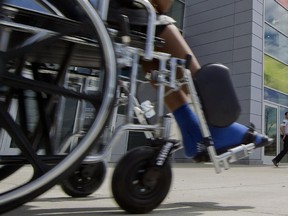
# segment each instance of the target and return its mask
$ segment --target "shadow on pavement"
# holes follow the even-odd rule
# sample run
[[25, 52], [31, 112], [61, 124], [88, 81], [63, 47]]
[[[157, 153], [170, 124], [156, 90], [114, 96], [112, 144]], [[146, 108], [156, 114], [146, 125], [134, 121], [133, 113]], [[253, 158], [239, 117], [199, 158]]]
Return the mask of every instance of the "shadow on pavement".
[[[26, 216], [55, 216], [59, 215], [64, 216], [76, 216], [99, 215], [133, 215], [125, 212], [116, 205], [111, 207], [91, 207], [90, 203], [88, 207], [85, 207], [85, 201], [89, 200], [91, 203], [91, 198], [93, 199], [93, 197], [88, 198], [84, 198], [76, 199], [78, 201], [77, 206], [69, 205], [69, 200], [71, 201], [73, 199], [75, 202], [75, 198], [39, 198], [31, 203], [26, 203], [26, 204], [3, 215], [4, 216], [19, 216], [17, 215]], [[195, 216], [205, 215], [205, 213], [212, 212], [218, 212], [246, 210], [253, 209], [253, 207], [249, 206], [224, 206], [214, 202], [179, 202], [181, 203], [166, 204], [162, 204], [157, 208], [153, 211], [147, 214], [141, 214], [144, 215], [175, 215], [179, 214], [183, 215], [187, 214]], [[37, 206], [37, 202], [47, 202], [51, 203], [51, 208], [40, 208]], [[53, 202], [67, 202], [60, 208], [53, 208]], [[111, 197], [105, 197], [101, 198], [94, 198], [94, 202], [100, 202], [100, 200], [105, 199], [111, 199]], [[83, 202], [83, 205], [80, 204]]]

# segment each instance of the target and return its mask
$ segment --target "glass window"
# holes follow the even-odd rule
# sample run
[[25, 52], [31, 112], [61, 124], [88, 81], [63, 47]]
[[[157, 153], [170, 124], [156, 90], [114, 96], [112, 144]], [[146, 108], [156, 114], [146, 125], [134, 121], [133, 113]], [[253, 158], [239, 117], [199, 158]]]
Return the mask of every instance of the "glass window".
[[36, 1], [32, 0], [5, 0], [2, 2], [6, 3], [20, 7], [24, 7], [23, 8], [35, 10], [41, 12], [46, 12], [46, 13], [50, 11], [48, 10], [44, 7], [43, 6], [42, 4]]
[[177, 21], [176, 25], [179, 29], [183, 29], [184, 9], [185, 11], [185, 3], [182, 2], [184, 1], [181, 1], [177, 0], [179, 1], [174, 1], [174, 2], [173, 6], [168, 14], [168, 15], [172, 17]]
[[284, 64], [281, 62], [267, 55], [264, 55], [264, 85], [288, 94], [288, 65]]
[[265, 87], [264, 90], [264, 98], [265, 100], [273, 102], [284, 106], [288, 106], [288, 95], [286, 94], [284, 94], [273, 89], [272, 89]]
[[273, 28], [267, 24], [265, 26], [265, 52], [270, 55], [279, 60], [288, 64], [288, 38], [284, 35], [280, 33]]
[[[287, 25], [288, 19], [288, 11], [284, 8], [274, 1], [268, 0], [270, 1], [265, 1], [265, 18], [266, 22], [267, 22], [274, 27], [285, 34], [288, 35], [288, 23]], [[286, 0], [286, 5], [288, 5], [288, 3]]]

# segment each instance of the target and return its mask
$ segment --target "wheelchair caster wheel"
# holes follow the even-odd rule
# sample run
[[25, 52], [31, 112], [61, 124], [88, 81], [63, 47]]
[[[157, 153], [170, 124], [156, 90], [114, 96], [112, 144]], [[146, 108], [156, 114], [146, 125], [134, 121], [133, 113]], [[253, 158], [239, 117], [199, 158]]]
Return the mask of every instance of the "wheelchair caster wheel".
[[64, 192], [68, 195], [72, 197], [85, 197], [90, 195], [96, 191], [102, 184], [105, 178], [106, 172], [106, 164], [103, 162], [97, 162], [99, 163], [89, 164], [81, 164], [79, 168], [70, 176], [61, 183], [61, 187]]
[[119, 162], [115, 168], [112, 178], [112, 192], [116, 201], [121, 208], [130, 213], [141, 214], [149, 212], [156, 208], [165, 198], [169, 191], [171, 184], [172, 175], [170, 163], [166, 162], [163, 167], [156, 168], [153, 162], [157, 153], [152, 147], [140, 147], [134, 149], [126, 154]]

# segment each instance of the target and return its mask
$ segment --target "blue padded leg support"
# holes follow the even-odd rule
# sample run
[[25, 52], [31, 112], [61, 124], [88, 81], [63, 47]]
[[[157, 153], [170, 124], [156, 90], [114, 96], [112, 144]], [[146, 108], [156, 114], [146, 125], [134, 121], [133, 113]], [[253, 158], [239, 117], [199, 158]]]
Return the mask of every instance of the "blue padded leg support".
[[[180, 129], [182, 136], [185, 152], [188, 157], [194, 157], [197, 153], [197, 143], [202, 142], [202, 136], [200, 128], [199, 123], [198, 117], [194, 114], [188, 104], [184, 104], [172, 113], [173, 114]], [[238, 123], [233, 123], [226, 127], [215, 127], [209, 126], [209, 130], [210, 130], [212, 138], [214, 142], [215, 149], [229, 148], [230, 146], [240, 145], [242, 141], [244, 136], [248, 130], [248, 127]], [[261, 142], [262, 136], [261, 134], [257, 134], [255, 142], [256, 144]]]

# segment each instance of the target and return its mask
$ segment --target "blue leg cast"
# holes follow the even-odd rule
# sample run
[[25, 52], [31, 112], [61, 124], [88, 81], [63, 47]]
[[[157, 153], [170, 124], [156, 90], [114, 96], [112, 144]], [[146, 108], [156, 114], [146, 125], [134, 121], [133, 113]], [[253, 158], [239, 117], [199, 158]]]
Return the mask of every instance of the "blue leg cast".
[[[255, 143], [257, 147], [261, 147], [265, 145], [272, 144], [273, 140], [261, 134], [252, 131], [247, 127], [238, 123], [234, 123], [226, 127], [215, 127], [209, 126], [210, 131], [213, 139], [215, 150], [223, 150], [242, 144], [247, 144], [253, 142]], [[202, 135], [200, 130], [198, 117], [192, 111], [188, 104], [185, 104], [173, 112], [173, 114], [180, 129], [182, 136], [185, 152], [188, 157], [192, 157], [204, 150], [200, 148], [199, 142], [200, 144], [202, 140]]]
[[185, 153], [188, 157], [192, 157], [194, 156], [198, 153], [197, 148], [197, 143], [201, 142], [202, 140], [202, 136], [201, 131], [199, 125], [199, 121], [197, 117], [192, 111], [188, 104], [185, 104], [173, 112], [173, 114], [175, 118], [182, 135], [182, 139], [184, 147]]

